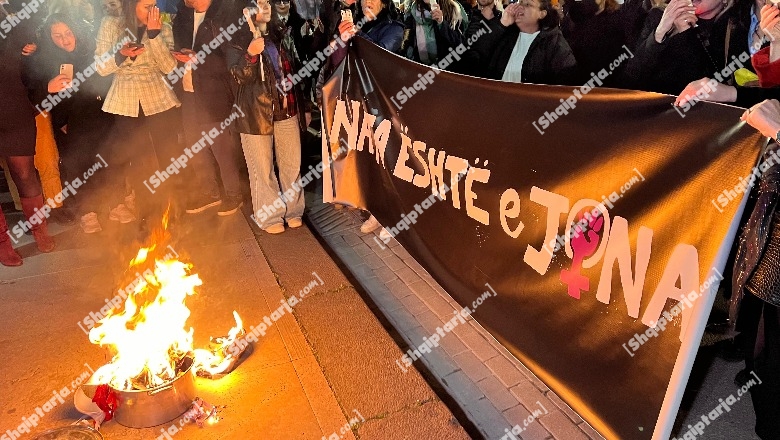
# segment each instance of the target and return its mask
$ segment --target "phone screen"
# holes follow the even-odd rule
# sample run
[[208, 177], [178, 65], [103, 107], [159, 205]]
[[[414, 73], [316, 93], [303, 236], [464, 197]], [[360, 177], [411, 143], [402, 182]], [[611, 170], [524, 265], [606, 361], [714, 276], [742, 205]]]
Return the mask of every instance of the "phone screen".
[[73, 65], [71, 64], [61, 64], [60, 69], [60, 74], [65, 75], [68, 79], [72, 81], [73, 77]]

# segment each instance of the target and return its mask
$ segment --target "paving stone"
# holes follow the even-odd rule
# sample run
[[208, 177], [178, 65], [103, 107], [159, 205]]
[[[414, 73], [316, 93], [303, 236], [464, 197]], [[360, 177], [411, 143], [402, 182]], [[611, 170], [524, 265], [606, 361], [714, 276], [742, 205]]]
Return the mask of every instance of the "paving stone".
[[373, 254], [373, 250], [367, 245], [364, 243], [360, 243], [352, 246], [353, 251], [358, 255], [362, 257], [372, 254]]
[[360, 238], [355, 235], [350, 233], [351, 234], [346, 234], [342, 235], [343, 240], [348, 244], [351, 246], [355, 246], [359, 244], [362, 244], [363, 242]]
[[[519, 426], [522, 430], [520, 436], [522, 440], [545, 440], [549, 438], [550, 434], [540, 423], [537, 419], [532, 417], [531, 413], [522, 405], [518, 405], [507, 410], [503, 413], [505, 417], [509, 422], [512, 427]], [[566, 438], [561, 438], [557, 440], [569, 440]]]
[[414, 292], [401, 280], [393, 280], [386, 283], [386, 285], [391, 292], [395, 297], [400, 299], [410, 295], [414, 295]]
[[401, 300], [405, 307], [406, 311], [414, 315], [418, 315], [423, 312], [428, 311], [428, 307], [415, 295], [411, 295], [403, 298]]
[[371, 255], [366, 255], [364, 258], [366, 264], [370, 267], [375, 270], [381, 268], [386, 267], [382, 259], [376, 255], [374, 254], [369, 254]]
[[396, 255], [391, 251], [391, 253], [382, 257], [385, 264], [390, 268], [394, 270], [398, 270], [408, 266]]
[[424, 298], [435, 295], [440, 295], [436, 291], [431, 288], [424, 280], [418, 278], [417, 280], [409, 284], [409, 286], [416, 294], [422, 298]]
[[510, 391], [529, 411], [533, 411], [536, 409], [545, 409], [549, 412], [555, 412], [558, 408], [550, 400], [529, 381], [522, 381], [510, 389]]
[[415, 315], [417, 319], [424, 328], [429, 331], [429, 334], [436, 333], [438, 328], [443, 328], [444, 324], [435, 314], [430, 311], [425, 311], [425, 312]]
[[464, 410], [472, 416], [472, 420], [485, 437], [486, 439], [493, 440], [499, 439], [510, 425], [501, 412], [485, 397], [476, 401], [471, 401], [466, 404]]
[[420, 280], [419, 276], [411, 269], [407, 267], [396, 270], [396, 275], [401, 279], [408, 284], [410, 284]]
[[394, 272], [391, 268], [387, 267], [381, 267], [374, 270], [375, 275], [383, 282], [381, 283], [386, 283], [390, 281], [398, 279]]
[[548, 414], [543, 416], [538, 419], [541, 424], [557, 439], [574, 440], [589, 440], [588, 436], [566, 416], [561, 411], [553, 411]]
[[372, 293], [370, 294], [372, 299], [386, 316], [391, 313], [401, 309], [405, 308], [404, 304], [393, 296], [389, 291]]
[[477, 384], [487, 397], [499, 411], [503, 411], [517, 405], [519, 402], [496, 377], [491, 375], [477, 383]]
[[503, 355], [499, 355], [486, 361], [486, 365], [503, 384], [507, 387], [511, 387], [517, 384], [521, 381], [525, 381], [528, 379], [518, 370], [517, 366]]
[[445, 337], [441, 338], [440, 344], [451, 357], [461, 353], [468, 350], [464, 343], [460, 340], [455, 332], [445, 333]]
[[473, 327], [470, 325], [460, 325], [457, 330], [458, 335], [463, 341], [474, 353], [481, 361], [486, 361], [498, 355], [498, 351], [492, 347], [490, 343]]
[[455, 362], [471, 380], [477, 382], [491, 375], [490, 371], [471, 351], [467, 351], [452, 357]]
[[584, 420], [574, 411], [558, 396], [552, 391], [548, 391], [546, 394], [549, 400], [566, 415], [567, 415], [572, 422], [576, 424], [581, 424]]
[[[437, 293], [431, 290], [429, 294], [422, 296], [422, 299], [426, 304], [430, 310], [444, 321], [447, 321], [453, 318], [455, 310], [452, 306]], [[414, 290], [415, 286], [409, 286]], [[426, 283], [419, 283], [424, 285]]]

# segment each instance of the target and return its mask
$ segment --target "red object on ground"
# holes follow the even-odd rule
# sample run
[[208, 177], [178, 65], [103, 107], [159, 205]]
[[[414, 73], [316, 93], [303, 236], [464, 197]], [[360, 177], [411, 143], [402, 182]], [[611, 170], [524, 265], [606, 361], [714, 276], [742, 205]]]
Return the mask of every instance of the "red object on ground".
[[116, 392], [110, 389], [110, 387], [106, 384], [102, 384], [97, 387], [94, 398], [92, 400], [104, 413], [106, 417], [104, 421], [111, 421], [118, 406], [118, 396]]

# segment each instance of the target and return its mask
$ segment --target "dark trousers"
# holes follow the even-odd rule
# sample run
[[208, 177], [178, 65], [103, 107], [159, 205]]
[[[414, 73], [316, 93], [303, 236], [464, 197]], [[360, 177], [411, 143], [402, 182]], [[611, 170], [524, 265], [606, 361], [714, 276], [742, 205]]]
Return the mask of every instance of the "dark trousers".
[[754, 350], [752, 358], [753, 369], [762, 383], [754, 386], [750, 390], [756, 417], [756, 425], [755, 432], [763, 440], [780, 440], [780, 308], [763, 302], [763, 309], [757, 331], [754, 337]]
[[[111, 159], [107, 158], [110, 166], [117, 166], [112, 175], [124, 177], [132, 190], [136, 191], [136, 203], [141, 219], [160, 216], [169, 203], [174, 203], [184, 195], [188, 176], [188, 169], [184, 168], [169, 176], [165, 181], [161, 181], [157, 187], [153, 184], [153, 176], [159, 177], [165, 169], [171, 165], [173, 159], [183, 154], [183, 149], [178, 140], [179, 129], [181, 125], [180, 114], [175, 108], [163, 112], [147, 116], [141, 112], [138, 117], [117, 116], [115, 120], [113, 141], [111, 147]], [[115, 179], [112, 185], [116, 195], [124, 196], [128, 193], [123, 189], [124, 183]]]
[[220, 177], [224, 190], [224, 195], [228, 198], [240, 199], [241, 193], [237, 160], [237, 140], [228, 127], [223, 126], [224, 120], [215, 122], [204, 122], [193, 96], [191, 92], [182, 92], [184, 137], [188, 148], [203, 139], [203, 132], [208, 133], [215, 128], [220, 131], [219, 135], [213, 138], [213, 146], [206, 142], [200, 152], [194, 155], [190, 162], [197, 177], [201, 194], [214, 199], [220, 199]]

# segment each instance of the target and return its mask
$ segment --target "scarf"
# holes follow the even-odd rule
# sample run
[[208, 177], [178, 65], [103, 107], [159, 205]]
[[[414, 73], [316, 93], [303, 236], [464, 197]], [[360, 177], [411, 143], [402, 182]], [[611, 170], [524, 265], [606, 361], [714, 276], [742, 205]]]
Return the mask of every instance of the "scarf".
[[412, 7], [412, 15], [415, 22], [416, 44], [418, 51], [420, 62], [424, 64], [432, 64], [437, 62], [437, 47], [434, 27], [438, 24], [431, 18], [431, 11], [427, 9], [421, 11], [419, 7]]

